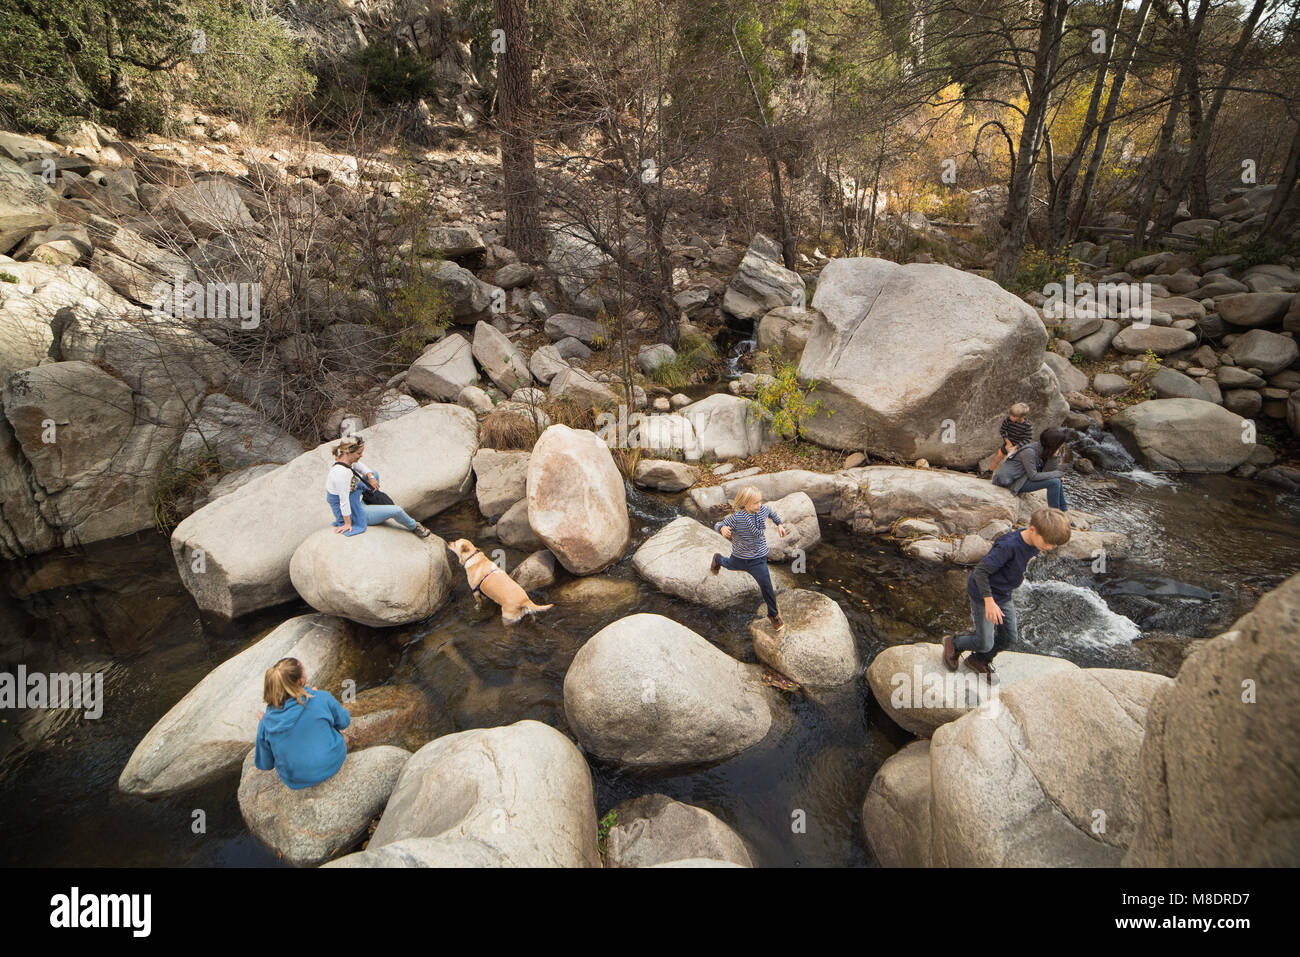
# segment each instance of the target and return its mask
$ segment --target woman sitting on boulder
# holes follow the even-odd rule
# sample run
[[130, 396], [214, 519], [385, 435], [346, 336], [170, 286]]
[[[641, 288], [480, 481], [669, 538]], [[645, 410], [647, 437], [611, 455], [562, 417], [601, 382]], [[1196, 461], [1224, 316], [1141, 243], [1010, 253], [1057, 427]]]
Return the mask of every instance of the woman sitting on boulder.
[[404, 528], [422, 538], [429, 538], [430, 532], [384, 495], [389, 504], [373, 504], [365, 502], [363, 497], [368, 490], [373, 495], [380, 495], [378, 475], [360, 460], [364, 450], [364, 439], [355, 436], [343, 439], [332, 448], [335, 461], [328, 474], [326, 482], [326, 500], [333, 511], [335, 531], [348, 536], [364, 532], [367, 526], [381, 523], [391, 518]]
[[256, 738], [255, 767], [261, 770], [275, 769], [285, 785], [292, 789], [308, 788], [327, 780], [339, 770], [346, 757], [347, 745], [340, 731], [350, 724], [350, 715], [330, 693], [305, 686], [302, 662], [294, 658], [284, 658], [266, 671], [264, 681], [264, 700], [268, 708], [261, 714]]
[[1041, 433], [1038, 441], [1026, 444], [1003, 462], [993, 476], [993, 483], [1006, 488], [1018, 495], [1046, 488], [1049, 507], [1067, 511], [1062, 481], [1064, 472], [1059, 470], [1059, 464], [1056, 460], [1060, 450], [1071, 440], [1071, 432], [1060, 428], [1049, 428]]

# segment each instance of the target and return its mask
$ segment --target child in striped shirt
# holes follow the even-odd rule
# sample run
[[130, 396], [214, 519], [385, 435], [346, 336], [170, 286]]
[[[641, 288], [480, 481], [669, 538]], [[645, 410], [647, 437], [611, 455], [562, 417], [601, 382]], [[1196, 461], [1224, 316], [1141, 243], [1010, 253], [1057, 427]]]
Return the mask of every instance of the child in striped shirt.
[[1000, 425], [999, 434], [1003, 441], [990, 466], [991, 471], [995, 472], [1004, 459], [1009, 458], [1026, 445], [1033, 441], [1034, 426], [1026, 419], [1031, 410], [1027, 403], [1019, 402], [1012, 405], [1007, 416]]
[[736, 511], [715, 525], [715, 529], [732, 542], [732, 555], [726, 558], [717, 553], [712, 556], [710, 573], [716, 576], [722, 567], [732, 570], [745, 571], [755, 579], [759, 586], [775, 633], [779, 635], [785, 630], [785, 625], [779, 613], [767, 563], [769, 551], [765, 535], [767, 518], [771, 518], [781, 537], [787, 537], [788, 531], [780, 518], [769, 506], [762, 504], [761, 492], [755, 486], [745, 486], [738, 492], [733, 504]]

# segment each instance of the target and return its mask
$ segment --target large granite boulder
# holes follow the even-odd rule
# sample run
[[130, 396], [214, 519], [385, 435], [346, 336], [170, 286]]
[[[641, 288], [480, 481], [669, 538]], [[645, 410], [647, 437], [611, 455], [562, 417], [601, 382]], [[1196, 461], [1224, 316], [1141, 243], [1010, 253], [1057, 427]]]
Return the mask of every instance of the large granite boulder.
[[414, 361], [408, 371], [406, 385], [414, 394], [443, 402], [456, 402], [462, 390], [467, 386], [477, 384], [479, 379], [471, 347], [464, 337], [456, 334], [450, 334], [425, 349], [421, 356]]
[[[877, 703], [899, 726], [920, 737], [928, 737], [939, 727], [957, 719], [980, 706], [992, 696], [994, 686], [980, 675], [962, 665], [957, 672], [949, 671], [942, 661], [942, 645], [934, 642], [889, 646], [875, 657], [867, 669], [866, 676]], [[997, 656], [998, 688], [1004, 690], [1019, 681], [1043, 674], [1077, 670], [1077, 666], [1066, 659], [1004, 650]]]
[[580, 368], [567, 366], [555, 374], [551, 379], [548, 387], [549, 395], [554, 398], [564, 397], [582, 406], [599, 409], [612, 407], [618, 404], [618, 395], [604, 382], [595, 378], [592, 374]]
[[[294, 552], [315, 530], [330, 526], [333, 517], [325, 500], [324, 481], [333, 460], [328, 442], [194, 512], [174, 529], [170, 543], [183, 582], [203, 611], [231, 618], [290, 599], [295, 595], [289, 567]], [[472, 412], [451, 404], [432, 404], [358, 433], [368, 441], [364, 460], [380, 474], [383, 489], [416, 520], [428, 518], [468, 496], [472, 483], [471, 458], [477, 446], [477, 424]]]
[[536, 535], [567, 570], [576, 575], [592, 574], [620, 560], [630, 538], [630, 525], [623, 479], [613, 461], [609, 448], [593, 432], [573, 429], [563, 425], [552, 425], [542, 434], [529, 459], [526, 476], [528, 521]]
[[592, 776], [581, 753], [563, 733], [537, 721], [525, 720], [503, 727], [470, 730], [444, 736], [424, 745], [406, 764], [365, 853], [371, 858], [355, 865], [385, 866], [383, 857], [372, 854], [388, 845], [435, 838], [444, 842], [436, 857], [444, 866], [453, 861], [479, 866], [490, 859], [496, 866], [533, 867], [600, 867]]
[[1120, 330], [1113, 339], [1111, 344], [1114, 349], [1122, 353], [1141, 356], [1150, 351], [1162, 357], [1195, 346], [1198, 338], [1194, 332], [1186, 329], [1150, 324], [1132, 324]]
[[877, 451], [943, 465], [974, 466], [998, 445], [997, 427], [1011, 402], [1024, 401], [1031, 406], [1031, 419], [1039, 429], [1061, 424], [1067, 409], [1054, 376], [1042, 363], [1048, 335], [1031, 306], [987, 279], [937, 264], [899, 264], [872, 258], [835, 259], [822, 271], [812, 305], [819, 312], [800, 363], [799, 379], [818, 383], [814, 395], [824, 410], [803, 423], [802, 431], [815, 442], [837, 449]]
[[0, 253], [8, 253], [32, 232], [57, 223], [60, 218], [51, 204], [55, 194], [17, 163], [8, 158], [0, 156]]
[[471, 350], [474, 357], [494, 383], [509, 395], [519, 388], [531, 386], [533, 381], [527, 358], [514, 343], [495, 327], [483, 320], [476, 324]]
[[1233, 358], [1237, 366], [1245, 368], [1258, 368], [1266, 377], [1279, 372], [1296, 362], [1300, 355], [1300, 347], [1294, 338], [1262, 329], [1251, 329], [1232, 342], [1227, 351]]
[[361, 535], [345, 536], [326, 526], [308, 536], [292, 555], [289, 572], [292, 585], [307, 604], [318, 611], [374, 627], [389, 627], [412, 623], [430, 617], [444, 601], [453, 586], [446, 542], [434, 534], [422, 539], [404, 529], [387, 523], [369, 527]]
[[205, 455], [215, 456], [224, 472], [267, 463], [285, 464], [305, 452], [303, 444], [273, 423], [257, 410], [220, 393], [212, 393], [205, 398], [181, 439], [176, 455], [177, 463], [183, 465], [191, 463]]
[[728, 394], [718, 393], [681, 408], [680, 414], [690, 422], [695, 434], [694, 455], [687, 455], [690, 459], [699, 458], [708, 461], [750, 457], [766, 450], [777, 441], [777, 437], [760, 417], [750, 400]]
[[901, 519], [920, 519], [937, 525], [944, 534], [973, 534], [994, 521], [1016, 522], [1029, 501], [974, 475], [943, 470], [905, 468], [893, 466], [865, 466], [843, 470], [836, 474], [841, 484], [831, 510], [832, 518], [849, 523], [854, 531], [863, 534], [885, 534]]
[[1079, 669], [1019, 682], [998, 695], [1002, 708], [986, 706], [993, 716], [976, 711], [938, 729], [931, 738], [932, 863], [936, 866], [1105, 866], [1118, 864], [1134, 834], [1138, 817], [1137, 762], [1148, 705], [1158, 689], [1171, 683], [1167, 677], [1140, 672], [1105, 669]]
[[913, 741], [885, 761], [872, 779], [862, 810], [863, 829], [868, 844], [880, 865], [886, 868], [929, 866], [931, 841], [930, 822], [930, 740]]
[[[730, 555], [731, 543], [713, 529], [685, 515], [669, 523], [644, 542], [633, 555], [633, 567], [641, 577], [660, 590], [711, 608], [722, 609], [758, 600], [761, 596], [759, 586], [747, 572], [721, 569], [716, 576], [709, 573], [712, 554]], [[769, 568], [775, 590], [780, 594], [789, 578], [779, 566]]]
[[820, 593], [802, 589], [792, 589], [782, 593], [778, 604], [787, 628], [782, 635], [775, 634], [768, 619], [765, 604], [760, 604], [749, 627], [757, 657], [775, 670], [803, 686], [815, 688], [840, 686], [854, 680], [861, 670], [856, 642], [844, 611], [834, 599]]
[[721, 302], [723, 310], [739, 318], [756, 321], [770, 311], [782, 307], [804, 307], [805, 283], [799, 275], [783, 266], [780, 245], [762, 234], [757, 234], [742, 259]]
[[[985, 705], [937, 728], [929, 742], [927, 776], [923, 747], [908, 748], [887, 760], [876, 776], [885, 778], [864, 803], [864, 830], [882, 863], [899, 866], [1116, 866], [1136, 833], [1138, 817], [1138, 757], [1152, 699], [1171, 679], [1149, 673], [1108, 669], [1080, 669], [1030, 677], [992, 695]], [[928, 822], [919, 819], [928, 805]]]
[[359, 652], [351, 626], [341, 619], [315, 614], [292, 618], [212, 671], [156, 722], [135, 749], [119, 777], [118, 788], [125, 793], [152, 798], [175, 794], [201, 785], [235, 771], [254, 744], [261, 711], [266, 707], [262, 700], [264, 672], [282, 658], [293, 657], [302, 662], [310, 687], [327, 687], [347, 673], [348, 665], [355, 665]]
[[1213, 402], [1186, 398], [1150, 400], [1130, 407], [1110, 418], [1110, 429], [1134, 458], [1146, 468], [1163, 471], [1228, 472], [1245, 462], [1255, 447], [1246, 419]]
[[850, 480], [839, 475], [799, 469], [791, 469], [726, 480], [719, 485], [694, 488], [689, 493], [693, 503], [702, 513], [711, 517], [711, 521], [719, 520], [726, 512], [727, 507], [741, 487], [752, 485], [758, 488], [766, 501], [779, 500], [798, 491], [808, 495], [818, 514], [830, 514], [840, 495], [842, 489], [857, 488]]
[[766, 502], [783, 521], [787, 532], [785, 538], [781, 537], [775, 525], [770, 521], [766, 524], [765, 539], [769, 549], [769, 562], [785, 562], [802, 555], [821, 542], [821, 533], [813, 500], [804, 492], [798, 491], [776, 500]]
[[816, 317], [815, 310], [809, 309], [799, 310], [793, 307], [784, 306], [766, 313], [758, 323], [756, 331], [756, 351], [770, 353], [774, 356], [789, 362], [798, 363], [805, 348]]
[[1141, 812], [1137, 831], [1123, 864], [1148, 867], [1292, 867], [1300, 865], [1300, 768], [1293, 759], [1300, 751], [1300, 724], [1295, 703], [1300, 695], [1300, 577], [1286, 579], [1221, 636], [1195, 644], [1173, 683], [1162, 688], [1150, 703], [1141, 750], [1138, 798]]
[[472, 464], [475, 474], [475, 492], [480, 512], [489, 523], [496, 523], [515, 503], [526, 497], [526, 482], [530, 453], [522, 451], [504, 451], [482, 448], [473, 455]]
[[305, 867], [318, 866], [340, 852], [351, 849], [365, 837], [370, 822], [380, 814], [411, 753], [396, 747], [380, 746], [349, 753], [340, 769], [331, 778], [307, 789], [289, 789], [274, 770], [262, 771], [255, 768], [251, 751], [244, 762], [237, 795], [242, 816], [250, 831], [289, 864]]
[[741, 867], [753, 867], [752, 859], [743, 839], [719, 818], [705, 809], [680, 802], [662, 794], [649, 794], [621, 803], [614, 808], [615, 822], [609, 830], [606, 857], [607, 865], [615, 867], [649, 867], [686, 860], [726, 861]]
[[[233, 359], [180, 321], [139, 312], [111, 293], [121, 312], [98, 299], [76, 299], [76, 289], [95, 290], [94, 283], [80, 281], [90, 273], [76, 267], [42, 267], [25, 275], [36, 280], [53, 275], [38, 291], [54, 298], [46, 306], [72, 298], [74, 303], [54, 314], [50, 350], [56, 361], [12, 373], [2, 385], [6, 438], [0, 457], [0, 485], [7, 489], [0, 507], [0, 555], [28, 555], [57, 544], [84, 545], [155, 527], [158, 485], [205, 396], [224, 390], [236, 368]], [[14, 299], [4, 298], [5, 314]], [[44, 311], [24, 313], [34, 318]]]
[[655, 768], [706, 764], [727, 759], [764, 739], [772, 723], [767, 691], [759, 680], [757, 667], [738, 662], [683, 625], [657, 614], [635, 614], [610, 624], [588, 639], [575, 656], [564, 679], [564, 706], [569, 725], [584, 748], [598, 758], [621, 766]]
[[699, 478], [699, 468], [680, 462], [658, 459], [641, 459], [637, 464], [634, 475], [634, 483], [639, 487], [669, 493], [682, 491], [693, 485]]
[[1293, 293], [1255, 292], [1244, 292], [1237, 294], [1218, 296], [1214, 300], [1216, 310], [1225, 321], [1235, 326], [1251, 328], [1281, 323], [1296, 297]]

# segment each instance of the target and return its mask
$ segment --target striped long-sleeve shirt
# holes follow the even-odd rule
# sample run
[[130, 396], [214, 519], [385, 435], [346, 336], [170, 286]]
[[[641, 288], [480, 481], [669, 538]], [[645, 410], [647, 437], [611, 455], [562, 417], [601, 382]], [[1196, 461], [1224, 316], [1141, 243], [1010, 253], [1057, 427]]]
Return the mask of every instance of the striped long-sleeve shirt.
[[723, 526], [728, 526], [733, 530], [732, 545], [732, 555], [737, 558], [748, 559], [764, 557], [769, 553], [765, 532], [768, 516], [777, 525], [782, 525], [782, 519], [765, 503], [753, 514], [742, 508], [716, 524], [714, 530], [720, 532]]

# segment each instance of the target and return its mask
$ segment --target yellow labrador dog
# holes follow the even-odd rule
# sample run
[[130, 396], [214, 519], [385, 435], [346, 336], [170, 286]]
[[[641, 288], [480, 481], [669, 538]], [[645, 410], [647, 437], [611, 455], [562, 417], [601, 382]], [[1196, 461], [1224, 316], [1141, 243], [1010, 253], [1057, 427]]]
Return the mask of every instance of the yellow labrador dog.
[[481, 606], [481, 599], [484, 594], [501, 606], [502, 620], [508, 624], [518, 623], [525, 615], [533, 614], [553, 608], [552, 604], [538, 605], [532, 601], [524, 590], [503, 570], [466, 539], [458, 539], [449, 545], [465, 570], [477, 606]]

